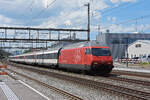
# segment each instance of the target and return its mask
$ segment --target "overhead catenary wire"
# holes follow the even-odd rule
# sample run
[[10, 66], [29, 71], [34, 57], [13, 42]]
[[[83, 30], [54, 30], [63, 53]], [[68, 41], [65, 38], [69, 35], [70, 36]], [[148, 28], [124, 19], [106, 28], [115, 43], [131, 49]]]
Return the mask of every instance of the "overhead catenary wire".
[[30, 4], [28, 5], [26, 9], [30, 8], [29, 9], [31, 12], [33, 8], [32, 7], [35, 2], [36, 1], [32, 0]]
[[[101, 12], [101, 14], [105, 14], [110, 12], [121, 7], [124, 7], [129, 5], [131, 3], [126, 3], [128, 4], [124, 4], [117, 6], [110, 8], [112, 9], [108, 9], [105, 11]], [[97, 14], [95, 15], [93, 15], [93, 17], [98, 16]], [[93, 10], [96, 11], [100, 9], [98, 9]]]
[[[136, 3], [132, 4], [134, 3], [130, 4], [132, 3], [127, 3], [117, 6], [114, 7], [105, 11], [101, 12], [103, 14], [107, 14], [112, 11], [114, 11], [114, 10], [119, 8], [122, 7], [126, 8], [127, 7], [132, 6], [133, 8], [133, 5], [141, 4], [142, 3], [140, 2], [144, 0], [141, 0], [141, 1]], [[100, 15], [98, 14], [96, 14], [94, 15], [92, 10], [92, 14], [91, 17], [95, 17]], [[99, 10], [100, 9], [97, 9], [93, 11]], [[92, 0], [91, 0], [92, 2], [94, 1]], [[79, 25], [81, 25], [80, 23]], [[103, 15], [103, 17], [104, 17], [104, 16]], [[93, 25], [93, 24], [92, 23], [92, 25]]]
[[[142, 20], [145, 18], [149, 17], [149, 15], [146, 15], [142, 16], [132, 19], [125, 21], [120, 22], [115, 24], [112, 24], [102, 28], [100, 29], [105, 29], [111, 27], [113, 25], [117, 25], [129, 23], [133, 21], [137, 21], [136, 22], [141, 19]], [[108, 14], [106, 13], [110, 12], [118, 8], [122, 7], [123, 6], [119, 6], [115, 7], [109, 10], [107, 10], [103, 12], [101, 12], [103, 15], [103, 17], [107, 15], [104, 14]], [[124, 8], [132, 6], [133, 8], [134, 4], [136, 7], [139, 3], [140, 4], [144, 2], [140, 2], [144, 0], [140, 0], [140, 1], [133, 4], [128, 5], [130, 4], [129, 3], [124, 5]], [[94, 26], [96, 25], [95, 23]], [[97, 16], [96, 14], [95, 16]], [[119, 8], [119, 10], [120, 10], [120, 9]], [[117, 10], [117, 12], [118, 12], [118, 11]], [[109, 14], [110, 14], [111, 13], [109, 13]], [[114, 13], [113, 12], [113, 14], [114, 14]], [[93, 24], [92, 23], [92, 25], [93, 25]]]
[[105, 27], [104, 27], [100, 29], [105, 29], [111, 27], [113, 25], [117, 25], [126, 24], [134, 21], [141, 20], [142, 18], [142, 20], [150, 17], [150, 14], [146, 15], [138, 17], [124, 21], [114, 24], [111, 24]]
[[[32, 9], [32, 7], [35, 2], [36, 1], [32, 0], [24, 9], [26, 11], [28, 11], [28, 9], [32, 12], [33, 7]], [[23, 17], [27, 17], [27, 15], [26, 14], [22, 14]]]
[[[115, 7], [112, 7], [111, 9], [109, 9], [100, 13], [103, 14], [103, 17], [107, 16], [113, 13], [114, 14], [114, 12], [111, 12], [115, 10], [120, 10], [121, 11], [120, 9], [123, 8], [123, 9], [129, 7], [137, 6], [138, 4], [145, 3], [141, 1], [144, 1], [144, 0], [140, 0], [139, 2], [136, 2], [136, 3], [126, 3]], [[95, 15], [93, 17], [99, 16], [98, 15]], [[119, 12], [119, 11], [115, 11], [115, 12]], [[120, 8], [120, 9], [117, 8]], [[121, 7], [121, 8], [120, 7]], [[98, 9], [97, 10], [98, 10]]]
[[45, 12], [45, 10], [49, 8], [52, 4], [53, 4], [58, 0], [53, 0], [49, 5], [48, 3], [47, 7], [42, 9], [36, 16], [32, 17], [28, 23], [27, 24], [31, 23], [34, 18], [35, 20], [35, 18], [40, 16], [41, 14]]

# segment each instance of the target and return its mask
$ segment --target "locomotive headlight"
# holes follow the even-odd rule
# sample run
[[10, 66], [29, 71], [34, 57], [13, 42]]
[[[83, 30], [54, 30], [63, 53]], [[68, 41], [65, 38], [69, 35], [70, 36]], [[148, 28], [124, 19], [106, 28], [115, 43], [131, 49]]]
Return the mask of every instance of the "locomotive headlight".
[[111, 63], [113, 62], [108, 62], [109, 65], [113, 64]]
[[101, 63], [104, 64], [106, 62], [103, 60], [101, 60]]
[[95, 65], [99, 63], [97, 62], [92, 63], [95, 64]]

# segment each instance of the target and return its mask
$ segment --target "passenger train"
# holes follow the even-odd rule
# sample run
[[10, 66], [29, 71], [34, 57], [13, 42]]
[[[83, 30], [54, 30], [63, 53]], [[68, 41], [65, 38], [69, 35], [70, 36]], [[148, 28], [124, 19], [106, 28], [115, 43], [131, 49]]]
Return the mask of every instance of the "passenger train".
[[93, 43], [93, 41], [91, 42], [84, 42], [72, 44], [58, 49], [52, 49], [44, 51], [36, 51], [20, 55], [12, 56], [9, 59], [10, 61], [18, 63], [32, 64], [48, 66], [53, 66], [57, 68], [63, 68], [72, 70], [76, 70], [90, 72], [104, 74], [110, 73], [114, 66], [113, 65], [113, 61], [111, 53], [109, 47], [105, 45], [95, 41]]

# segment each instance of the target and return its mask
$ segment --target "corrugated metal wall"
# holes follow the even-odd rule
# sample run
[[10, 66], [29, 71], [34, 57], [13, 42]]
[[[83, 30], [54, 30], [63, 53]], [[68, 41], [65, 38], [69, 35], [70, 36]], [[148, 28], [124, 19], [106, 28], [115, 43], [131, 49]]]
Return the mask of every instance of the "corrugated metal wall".
[[96, 39], [98, 40], [96, 41], [106, 42], [107, 45], [110, 46], [113, 58], [115, 59], [117, 58], [121, 58], [125, 57], [125, 53], [127, 46], [127, 44], [133, 43], [134, 41], [139, 40], [150, 40], [150, 34], [143, 34], [127, 33], [101, 33], [99, 34], [98, 34]]

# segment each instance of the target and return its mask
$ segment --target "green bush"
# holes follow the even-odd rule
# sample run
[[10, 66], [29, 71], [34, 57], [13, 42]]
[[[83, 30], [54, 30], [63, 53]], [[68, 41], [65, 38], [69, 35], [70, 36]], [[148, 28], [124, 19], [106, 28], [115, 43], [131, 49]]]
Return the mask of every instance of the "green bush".
[[150, 64], [150, 62], [142, 62], [139, 64], [145, 65]]

